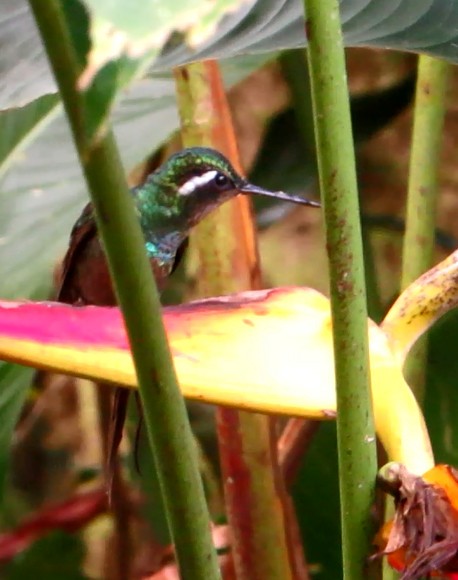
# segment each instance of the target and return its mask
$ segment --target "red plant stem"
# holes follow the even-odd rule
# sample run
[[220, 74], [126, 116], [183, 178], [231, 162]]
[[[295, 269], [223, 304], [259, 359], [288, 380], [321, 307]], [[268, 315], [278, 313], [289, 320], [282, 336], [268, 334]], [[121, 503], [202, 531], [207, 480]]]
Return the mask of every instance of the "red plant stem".
[[314, 436], [320, 425], [320, 421], [316, 421], [308, 419], [294, 418], [289, 420], [279, 438], [277, 444], [278, 459], [280, 467], [282, 471], [286, 486], [289, 489], [295, 479], [302, 460], [308, 449]]
[[98, 516], [107, 512], [108, 506], [105, 488], [101, 487], [89, 492], [79, 494], [61, 503], [46, 507], [26, 520], [14, 530], [0, 535], [0, 562], [6, 562], [27, 548], [35, 541], [51, 531], [58, 529], [68, 532], [75, 532], [82, 528]]
[[290, 495], [285, 496], [284, 508], [286, 512], [286, 518], [288, 522], [287, 532], [288, 534], [288, 541], [293, 558], [293, 562], [294, 576], [295, 580], [310, 580], [310, 576], [303, 547], [301, 534], [298, 522], [296, 517], [294, 503]]
[[130, 577], [131, 562], [133, 557], [131, 535], [131, 507], [126, 483], [124, 482], [119, 458], [114, 462], [112, 475], [107, 473], [107, 460], [111, 442], [109, 436], [112, 419], [112, 408], [113, 390], [111, 386], [100, 382], [96, 387], [102, 450], [106, 483], [112, 476], [112, 482], [110, 486], [105, 483], [106, 494], [109, 490], [109, 501], [114, 523], [114, 542], [115, 548], [113, 572], [113, 580], [123, 580]]
[[[266, 416], [221, 407], [217, 411], [217, 427], [227, 514], [232, 534], [232, 552], [238, 580], [263, 580], [267, 578], [300, 578], [295, 572], [295, 559], [287, 527], [286, 499], [276, 458], [276, 442], [273, 419]], [[196, 277], [199, 296], [209, 296], [262, 288], [255, 233], [249, 199], [240, 196], [222, 207], [197, 228], [198, 232], [191, 240], [191, 245], [198, 256], [199, 269]], [[215, 61], [206, 61], [179, 68], [175, 72], [179, 109], [182, 122], [182, 138], [186, 146], [204, 145], [214, 147], [226, 155], [238, 171], [242, 172], [232, 121], [218, 66]]]

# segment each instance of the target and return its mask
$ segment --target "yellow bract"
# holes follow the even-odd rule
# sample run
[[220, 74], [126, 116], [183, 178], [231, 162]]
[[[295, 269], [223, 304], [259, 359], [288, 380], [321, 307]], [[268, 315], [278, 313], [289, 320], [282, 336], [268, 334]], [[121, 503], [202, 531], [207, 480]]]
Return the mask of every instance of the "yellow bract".
[[[164, 309], [164, 318], [183, 395], [192, 399], [262, 412], [331, 420], [336, 414], [332, 329], [329, 300], [312, 289], [292, 287], [237, 294]], [[458, 291], [455, 279], [458, 274], [458, 252], [420, 278], [401, 295], [380, 327], [369, 320], [371, 376], [374, 412], [377, 432], [391, 460], [403, 463], [410, 472], [421, 475], [434, 465], [429, 439], [421, 412], [402, 374], [402, 367], [409, 349], [437, 318], [458, 303]], [[26, 304], [0, 302], [0, 359], [135, 387], [136, 377], [118, 309], [76, 308], [60, 305]], [[46, 308], [54, 325], [43, 334], [43, 317]]]
[[420, 336], [429, 329], [431, 325], [443, 315], [458, 305], [458, 251], [455, 252], [419, 278], [406, 289], [391, 308], [382, 324], [382, 328], [388, 336], [393, 349], [398, 357], [400, 364], [403, 364], [410, 349]]

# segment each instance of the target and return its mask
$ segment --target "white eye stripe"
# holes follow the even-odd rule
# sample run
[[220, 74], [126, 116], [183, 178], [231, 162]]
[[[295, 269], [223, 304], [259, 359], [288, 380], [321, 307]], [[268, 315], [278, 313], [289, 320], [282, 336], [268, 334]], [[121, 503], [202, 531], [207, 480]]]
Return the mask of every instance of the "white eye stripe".
[[186, 196], [193, 193], [198, 187], [205, 185], [213, 181], [218, 173], [216, 170], [212, 170], [204, 173], [205, 174], [195, 176], [191, 178], [182, 185], [178, 190], [179, 195]]

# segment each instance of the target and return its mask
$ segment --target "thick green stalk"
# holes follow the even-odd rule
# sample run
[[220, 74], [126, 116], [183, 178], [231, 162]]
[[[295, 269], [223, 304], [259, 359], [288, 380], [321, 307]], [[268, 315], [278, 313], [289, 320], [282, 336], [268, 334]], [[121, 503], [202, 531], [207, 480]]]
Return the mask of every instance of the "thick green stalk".
[[327, 245], [329, 257], [330, 283], [337, 396], [337, 426], [342, 527], [343, 577], [348, 580], [368, 579], [365, 566], [372, 538], [372, 527], [370, 523], [370, 509], [373, 501], [376, 470], [376, 445], [371, 402], [368, 355], [367, 314], [363, 253], [350, 111], [338, 0], [305, 0], [309, 71], [311, 83], [320, 184], [324, 208]]
[[280, 60], [282, 71], [291, 92], [291, 98], [305, 154], [307, 157], [307, 163], [315, 167], [316, 161], [316, 156], [310, 86], [310, 80], [307, 75], [304, 75], [304, 66], [306, 62], [306, 51], [302, 49], [286, 50], [280, 56]]
[[[449, 64], [425, 55], [419, 58], [410, 162], [405, 234], [403, 245], [403, 258], [401, 280], [401, 291], [432, 266], [435, 243], [436, 210], [438, 189], [438, 178], [443, 126], [446, 107], [446, 95], [451, 68]], [[425, 369], [427, 356], [427, 337], [422, 337], [409, 354], [404, 370], [406, 377], [420, 404], [423, 400], [424, 392]], [[384, 580], [394, 580], [400, 576], [384, 562], [383, 575]], [[385, 520], [390, 519], [394, 514], [392, 503], [388, 503], [385, 512]]]
[[[238, 580], [258, 580], [300, 578], [291, 570], [301, 557], [301, 546], [290, 537], [285, 509], [286, 501], [276, 458], [273, 420], [264, 415], [220, 407], [217, 411], [218, 436], [227, 515], [231, 530], [233, 559]], [[250, 201], [245, 197], [240, 196], [225, 204], [200, 224], [191, 235], [191, 248], [198, 263], [196, 287], [199, 296], [211, 296], [261, 287], [261, 283], [257, 258], [256, 236], [251, 216]], [[218, 65], [215, 61], [203, 61], [179, 68], [175, 72], [183, 141], [186, 146], [205, 145], [215, 147], [228, 157], [238, 171], [242, 172], [231, 118]]]
[[84, 118], [83, 95], [77, 91], [77, 80], [81, 72], [70, 37], [61, 3], [57, 0], [29, 0], [52, 66], [71, 127], [87, 183], [96, 212], [99, 231], [104, 243], [118, 298], [126, 325], [138, 378], [139, 389], [144, 407], [145, 422], [156, 465], [182, 578], [207, 580], [221, 577], [211, 538], [208, 513], [198, 468], [196, 453], [183, 399], [180, 393], [162, 320], [159, 298], [144, 248], [144, 240], [127, 187], [118, 150], [109, 128], [94, 143], [88, 140], [84, 132]]
[[[406, 226], [403, 249], [403, 261], [401, 283], [402, 290], [432, 266], [435, 243], [436, 210], [438, 187], [438, 178], [442, 139], [442, 134], [446, 105], [446, 95], [451, 68], [448, 63], [426, 56], [420, 56], [418, 69], [409, 175], [409, 183], [406, 216]], [[420, 402], [423, 397], [424, 378], [427, 348], [427, 342], [424, 338], [409, 356], [405, 369], [406, 376]]]

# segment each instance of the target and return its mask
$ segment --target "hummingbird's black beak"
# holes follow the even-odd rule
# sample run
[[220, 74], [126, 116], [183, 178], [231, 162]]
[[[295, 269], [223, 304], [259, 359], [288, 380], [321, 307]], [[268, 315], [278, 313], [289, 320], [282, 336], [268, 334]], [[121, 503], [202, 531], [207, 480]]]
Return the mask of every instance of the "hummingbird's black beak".
[[260, 187], [244, 181], [238, 187], [239, 192], [243, 194], [258, 195], [270, 197], [285, 201], [291, 202], [304, 205], [315, 207], [321, 207], [321, 204], [319, 202], [310, 200], [299, 196], [293, 195], [280, 191], [272, 192], [274, 191], [267, 190]]

